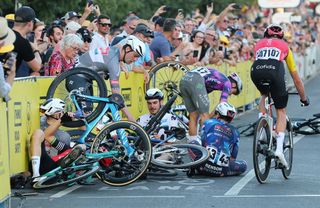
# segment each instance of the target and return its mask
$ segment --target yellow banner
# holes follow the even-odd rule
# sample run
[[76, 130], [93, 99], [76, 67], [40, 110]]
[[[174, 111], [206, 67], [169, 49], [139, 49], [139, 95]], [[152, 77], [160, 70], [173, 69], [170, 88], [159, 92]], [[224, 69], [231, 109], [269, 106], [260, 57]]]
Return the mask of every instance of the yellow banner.
[[10, 196], [11, 191], [10, 190], [10, 185], [9, 166], [9, 156], [8, 139], [7, 122], [6, 117], [7, 119], [6, 112], [6, 103], [0, 101], [0, 203], [4, 201], [6, 198]]
[[28, 169], [28, 148], [31, 135], [36, 128], [39, 128], [40, 117], [39, 112], [39, 88], [34, 78], [29, 78], [27, 79], [15, 81], [10, 95], [12, 99], [8, 103], [8, 110], [9, 108], [8, 117], [9, 140], [10, 154], [10, 173], [11, 175], [19, 173], [24, 171]]

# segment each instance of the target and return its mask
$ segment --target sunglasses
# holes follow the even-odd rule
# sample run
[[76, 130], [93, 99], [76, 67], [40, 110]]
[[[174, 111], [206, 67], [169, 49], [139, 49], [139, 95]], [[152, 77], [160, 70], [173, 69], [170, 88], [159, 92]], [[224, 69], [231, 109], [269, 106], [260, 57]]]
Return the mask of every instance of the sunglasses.
[[110, 23], [98, 23], [103, 27], [107, 27], [105, 26], [112, 27], [112, 24]]
[[82, 41], [90, 43], [92, 42], [92, 39], [90, 38], [84, 38], [84, 40]]

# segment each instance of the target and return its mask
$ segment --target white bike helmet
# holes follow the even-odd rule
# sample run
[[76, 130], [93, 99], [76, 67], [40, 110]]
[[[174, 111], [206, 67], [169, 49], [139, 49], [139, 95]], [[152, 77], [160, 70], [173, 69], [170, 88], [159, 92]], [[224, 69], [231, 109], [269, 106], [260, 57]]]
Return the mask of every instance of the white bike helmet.
[[124, 45], [129, 45], [133, 51], [137, 52], [139, 55], [140, 56], [144, 56], [144, 55], [146, 51], [146, 47], [145, 45], [141, 40], [136, 37], [132, 35], [128, 36], [126, 40], [126, 44]]
[[235, 107], [227, 102], [222, 102], [218, 104], [215, 110], [215, 112], [221, 115], [222, 116], [227, 118], [230, 123], [236, 115], [236, 111]]
[[148, 89], [145, 95], [145, 99], [147, 100], [156, 99], [162, 100], [164, 97], [163, 93], [158, 89], [156, 88], [151, 88], [149, 89]]
[[56, 113], [61, 112], [63, 111], [65, 106], [65, 102], [62, 100], [58, 98], [51, 98], [47, 100], [40, 106], [40, 109], [44, 111], [45, 115], [50, 116], [55, 114]]
[[236, 95], [240, 94], [242, 90], [242, 82], [240, 78], [237, 73], [233, 72], [234, 73], [231, 73], [228, 77], [231, 82], [232, 82], [232, 81], [236, 83], [237, 87], [237, 91]]

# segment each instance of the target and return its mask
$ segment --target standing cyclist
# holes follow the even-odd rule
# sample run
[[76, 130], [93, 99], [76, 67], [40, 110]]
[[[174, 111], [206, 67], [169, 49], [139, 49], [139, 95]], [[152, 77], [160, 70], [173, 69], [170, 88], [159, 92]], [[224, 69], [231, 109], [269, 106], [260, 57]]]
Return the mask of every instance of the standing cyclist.
[[[121, 70], [120, 65], [121, 62], [128, 64], [135, 62], [138, 58], [144, 56], [145, 52], [145, 44], [135, 36], [129, 35], [125, 40], [124, 45], [118, 45], [111, 47], [107, 50], [103, 51], [99, 50], [100, 49], [91, 50], [85, 53], [79, 57], [79, 62], [78, 66], [82, 66], [90, 68], [96, 70], [102, 70], [108, 73], [110, 82], [111, 88], [112, 93], [120, 94], [120, 90], [119, 79]], [[122, 110], [129, 120], [134, 121], [135, 120], [130, 113], [126, 107], [122, 109]]]
[[227, 101], [229, 95], [233, 94], [237, 95], [241, 92], [242, 88], [242, 82], [239, 76], [235, 73], [230, 74], [230, 76], [226, 76], [222, 73], [215, 69], [211, 68], [202, 67], [198, 67], [186, 73], [182, 78], [179, 85], [180, 90], [186, 107], [189, 113], [189, 136], [189, 142], [196, 140], [200, 143], [197, 136], [197, 127], [199, 114], [201, 119], [200, 124], [202, 125], [205, 120], [209, 119], [209, 110], [210, 104], [208, 94], [209, 93], [215, 90], [221, 91], [220, 102]]
[[[285, 70], [283, 62], [285, 60], [296, 88], [299, 94], [302, 105], [307, 106], [309, 105], [309, 100], [305, 94], [304, 87], [296, 68], [292, 52], [289, 48], [287, 43], [283, 40], [284, 32], [281, 26], [272, 24], [265, 29], [264, 38], [257, 42], [254, 48], [255, 56], [255, 60], [251, 69], [251, 78], [254, 83], [262, 95], [259, 106], [260, 113], [258, 117], [267, 112], [264, 105], [269, 89], [275, 106], [277, 115], [276, 130], [277, 147], [274, 155], [279, 158], [280, 162], [286, 167], [288, 167], [283, 152], [283, 145], [285, 133], [284, 132], [286, 128], [286, 108], [288, 100], [288, 93], [285, 82]], [[270, 88], [262, 85], [262, 81], [270, 81]]]
[[197, 169], [201, 175], [205, 175], [218, 177], [223, 176], [232, 176], [239, 175], [245, 172], [247, 168], [247, 163], [243, 160], [237, 160], [239, 145], [240, 134], [236, 128], [230, 124], [236, 114], [236, 109], [230, 104], [226, 102], [222, 102], [217, 105], [215, 110], [215, 114], [213, 118], [205, 121], [202, 130], [202, 145], [208, 149], [210, 153], [210, 157], [206, 163], [198, 168]]

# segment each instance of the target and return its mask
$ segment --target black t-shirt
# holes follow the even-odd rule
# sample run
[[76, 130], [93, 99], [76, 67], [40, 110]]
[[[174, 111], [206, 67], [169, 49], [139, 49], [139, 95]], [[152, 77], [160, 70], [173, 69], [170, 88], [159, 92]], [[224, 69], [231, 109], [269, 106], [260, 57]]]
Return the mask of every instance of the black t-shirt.
[[20, 33], [16, 31], [13, 32], [16, 34], [16, 39], [14, 43], [14, 49], [13, 51], [17, 52], [17, 58], [16, 67], [18, 70], [21, 63], [23, 59], [26, 62], [32, 61], [35, 57], [33, 50], [28, 40], [23, 37], [22, 37]]

